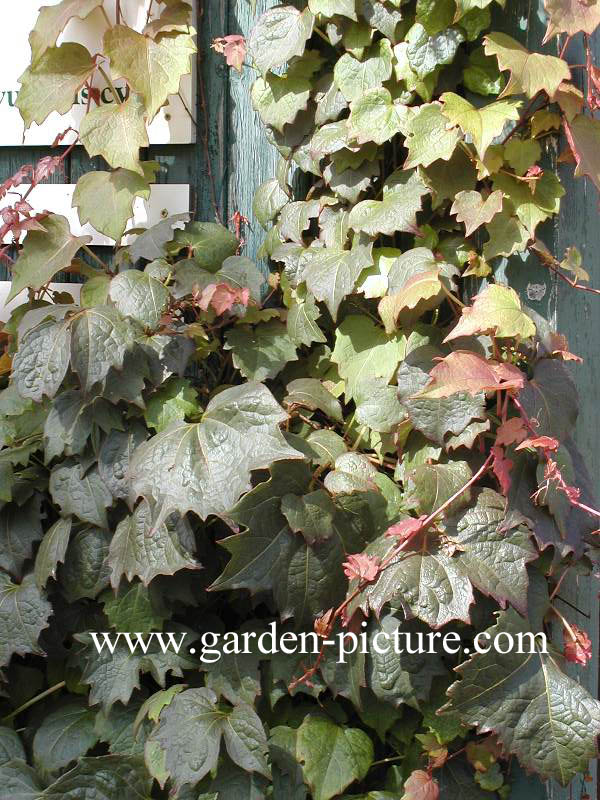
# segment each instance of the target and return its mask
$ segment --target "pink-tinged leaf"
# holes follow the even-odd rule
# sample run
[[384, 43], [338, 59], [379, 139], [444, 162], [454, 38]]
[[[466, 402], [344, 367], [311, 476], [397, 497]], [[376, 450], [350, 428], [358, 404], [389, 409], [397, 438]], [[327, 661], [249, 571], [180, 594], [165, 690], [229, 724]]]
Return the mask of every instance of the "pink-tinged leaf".
[[507, 496], [512, 482], [510, 472], [513, 466], [513, 461], [505, 457], [505, 453], [503, 448], [496, 445], [492, 449], [493, 456], [492, 469], [500, 485], [501, 489], [503, 495]]
[[569, 351], [567, 339], [564, 335], [552, 332], [548, 338], [548, 343], [546, 344], [552, 355], [565, 361], [574, 361], [578, 363], [583, 363], [583, 359]]
[[600, 23], [600, 5], [595, 2], [587, 2], [587, 0], [545, 0], [544, 4], [548, 17], [548, 24], [543, 43], [544, 44], [557, 34], [565, 33], [569, 36], [573, 36], [580, 32], [592, 34]]
[[513, 417], [501, 424], [497, 430], [496, 439], [496, 445], [501, 446], [508, 446], [512, 444], [518, 444], [527, 438], [527, 431], [521, 417]]
[[360, 581], [373, 581], [379, 573], [379, 568], [380, 562], [379, 558], [362, 553], [347, 556], [347, 561], [343, 563], [344, 573], [349, 580], [356, 579]]
[[46, 156], [41, 158], [36, 165], [33, 173], [32, 182], [36, 184], [42, 182], [52, 175], [61, 164], [63, 159], [59, 156]]
[[247, 307], [249, 300], [249, 289], [232, 287], [226, 282], [215, 284], [210, 284], [203, 289], [198, 304], [202, 310], [207, 311], [210, 305], [218, 316], [230, 310], [234, 304], [239, 303]]
[[224, 55], [228, 66], [235, 68], [238, 72], [242, 72], [242, 67], [245, 59], [247, 47], [245, 37], [237, 34], [233, 34], [214, 39], [211, 46], [215, 51]]
[[443, 341], [447, 342], [462, 336], [469, 336], [484, 333], [489, 333], [501, 338], [514, 338], [525, 339], [534, 336], [536, 332], [535, 325], [529, 316], [523, 312], [520, 298], [513, 288], [496, 284], [489, 284], [483, 291], [474, 298], [473, 305], [464, 307], [460, 319], [454, 328]]
[[438, 783], [433, 777], [423, 770], [414, 770], [404, 784], [404, 793], [401, 800], [438, 800], [440, 792]]
[[473, 352], [457, 350], [451, 353], [436, 364], [430, 372], [431, 381], [425, 388], [421, 394], [434, 398], [447, 397], [458, 392], [467, 392], [473, 396], [483, 392], [499, 390], [519, 391], [524, 385], [525, 377], [519, 369], [510, 364], [488, 360]]
[[567, 661], [585, 666], [592, 659], [592, 643], [587, 633], [574, 624], [570, 623], [571, 632], [563, 627], [564, 649], [564, 655]]
[[559, 446], [558, 440], [552, 437], [545, 436], [528, 438], [521, 442], [516, 448], [516, 450], [521, 450], [529, 448], [540, 448], [546, 450], [556, 451]]
[[600, 121], [580, 114], [570, 121], [564, 121], [564, 126], [567, 139], [576, 163], [575, 175], [579, 177], [587, 175], [600, 192]]
[[399, 543], [405, 541], [422, 529], [424, 520], [427, 518], [426, 515], [421, 515], [420, 517], [416, 518], [409, 517], [393, 525], [387, 529], [385, 536], [391, 538], [396, 538]]
[[465, 224], [465, 236], [469, 236], [482, 225], [490, 222], [496, 214], [502, 210], [503, 194], [500, 190], [493, 191], [486, 199], [477, 191], [470, 190], [458, 192], [449, 213], [456, 215], [457, 221]]

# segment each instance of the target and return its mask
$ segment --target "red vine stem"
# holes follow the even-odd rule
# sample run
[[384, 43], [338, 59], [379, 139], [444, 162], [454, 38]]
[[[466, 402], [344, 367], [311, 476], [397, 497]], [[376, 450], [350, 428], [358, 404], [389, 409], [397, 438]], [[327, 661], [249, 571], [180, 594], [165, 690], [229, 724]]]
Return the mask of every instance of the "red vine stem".
[[[600, 511], [597, 510], [581, 502], [570, 494], [567, 490], [569, 488], [559, 472], [558, 473], [559, 479], [557, 483], [557, 488], [563, 492], [571, 504], [580, 509], [593, 516], [600, 518]], [[513, 402], [518, 411], [524, 423], [531, 433], [536, 437], [539, 435], [532, 423], [527, 413], [520, 402], [516, 397], [512, 397]], [[548, 449], [543, 448], [544, 457], [548, 463], [551, 459]]]

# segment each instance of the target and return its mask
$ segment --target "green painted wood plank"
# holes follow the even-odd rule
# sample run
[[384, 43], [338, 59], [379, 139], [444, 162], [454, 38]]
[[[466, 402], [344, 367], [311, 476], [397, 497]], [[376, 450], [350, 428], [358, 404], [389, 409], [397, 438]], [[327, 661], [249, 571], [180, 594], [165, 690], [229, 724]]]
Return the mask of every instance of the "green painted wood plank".
[[[231, 69], [229, 83], [229, 94], [230, 98], [228, 156], [230, 166], [228, 216], [237, 211], [247, 217], [250, 223], [246, 228], [244, 236], [246, 241], [245, 252], [250, 258], [256, 258], [256, 253], [266, 235], [252, 213], [252, 199], [257, 187], [265, 180], [274, 176], [280, 153], [267, 141], [264, 129], [258, 116], [251, 106], [250, 88], [258, 73], [247, 65], [240, 74]], [[277, 0], [257, 0], [255, 12], [249, 0], [232, 0], [230, 9], [228, 33], [239, 33], [248, 36], [256, 20], [264, 11], [278, 4]]]
[[[600, 498], [600, 452], [595, 414], [597, 399], [600, 393], [600, 372], [597, 367], [596, 353], [600, 339], [600, 314], [592, 296], [573, 290], [555, 278], [533, 256], [524, 260], [514, 256], [506, 271], [507, 279], [521, 292], [524, 302], [553, 323], [556, 329], [567, 336], [572, 351], [584, 358], [584, 364], [572, 370], [580, 398], [580, 409], [576, 439], [590, 469], [596, 494]], [[562, 200], [560, 216], [539, 229], [541, 238], [557, 257], [561, 258], [567, 246], [576, 245], [582, 252], [593, 285], [600, 286], [600, 228], [598, 224], [598, 198], [593, 186], [583, 179], [574, 179], [572, 166], [559, 167], [559, 173], [567, 194]], [[594, 660], [585, 670], [568, 664], [568, 673], [588, 689], [593, 696], [598, 697], [599, 613], [597, 587], [591, 580], [582, 577], [565, 581], [559, 594], [566, 602], [557, 601], [557, 606], [571, 620], [588, 632], [593, 643]], [[515, 37], [530, 49], [557, 55], [556, 39], [541, 47], [546, 24], [542, 1], [534, 3], [521, 1], [507, 5], [506, 9], [496, 16], [496, 26]], [[591, 766], [592, 782], [585, 783], [581, 777], [576, 779], [566, 789], [551, 781], [543, 787], [539, 782], [516, 773], [510, 800], [578, 800], [586, 794], [593, 798], [600, 797], [596, 761]], [[548, 138], [546, 157], [549, 165], [556, 170], [556, 156], [566, 142]], [[581, 63], [585, 61], [582, 47], [572, 43], [568, 52], [569, 63]], [[532, 299], [532, 288], [544, 291], [540, 300]], [[556, 627], [557, 642], [562, 646], [562, 632]], [[595, 52], [600, 55], [600, 47], [595, 36]]]

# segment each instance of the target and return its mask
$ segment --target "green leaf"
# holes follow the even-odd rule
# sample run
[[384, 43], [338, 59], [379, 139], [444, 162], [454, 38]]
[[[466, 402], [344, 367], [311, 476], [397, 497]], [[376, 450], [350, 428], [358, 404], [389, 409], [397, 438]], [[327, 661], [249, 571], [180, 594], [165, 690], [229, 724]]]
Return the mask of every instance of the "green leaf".
[[[164, 258], [167, 249], [166, 245], [172, 241], [177, 234], [173, 229], [176, 225], [189, 222], [190, 213], [182, 213], [167, 217], [136, 236], [135, 240], [129, 248], [129, 252], [133, 263], [143, 258], [149, 261]], [[182, 248], [183, 244], [176, 248], [176, 251]]]
[[71, 18], [76, 17], [83, 20], [96, 8], [102, 4], [102, 0], [62, 0], [54, 5], [41, 7], [34, 27], [29, 36], [29, 42], [31, 46], [32, 58], [32, 63], [37, 62], [47, 49], [54, 46], [59, 36]]
[[123, 168], [144, 175], [143, 167], [139, 160], [139, 148], [148, 146], [149, 142], [146, 127], [146, 110], [139, 96], [133, 93], [125, 102], [98, 106], [85, 115], [80, 125], [80, 139], [90, 157], [100, 155], [114, 168]]
[[350, 213], [350, 226], [353, 230], [362, 231], [372, 236], [382, 233], [388, 235], [392, 235], [399, 231], [413, 233], [417, 232], [416, 221], [416, 213], [421, 210], [422, 198], [430, 192], [415, 171], [408, 171], [397, 170], [387, 179], [383, 189], [383, 200], [364, 200], [353, 207]]
[[355, 0], [309, 0], [308, 4], [311, 11], [314, 15], [320, 15], [326, 18], [330, 18], [336, 16], [343, 16], [355, 21], [357, 20], [356, 11], [356, 5]]
[[475, 298], [472, 306], [465, 307], [457, 324], [444, 341], [448, 341], [463, 336], [468, 336], [479, 333], [490, 332], [497, 337], [524, 338], [534, 337], [536, 330], [535, 324], [522, 310], [521, 301], [514, 289], [497, 284], [490, 284]]
[[[473, 472], [466, 461], [451, 461], [445, 464], [422, 464], [409, 471], [407, 476], [413, 485], [418, 504], [419, 511], [424, 514], [430, 514], [448, 500], [469, 481]], [[470, 503], [471, 495], [470, 490], [465, 490], [446, 510], [446, 514], [454, 513]]]
[[[393, 42], [397, 41], [396, 34], [396, 30], [403, 17], [403, 13], [396, 8], [392, 8], [386, 3], [375, 0], [359, 0], [360, 4], [360, 11], [362, 15], [371, 27], [379, 31]], [[391, 5], [397, 5], [397, 0], [395, 0]]]
[[364, 454], [350, 451], [339, 455], [335, 460], [334, 470], [328, 473], [324, 482], [325, 487], [332, 495], [341, 495], [350, 494], [356, 491], [363, 492], [374, 491], [376, 487], [375, 480], [379, 474], [376, 468]]
[[94, 728], [95, 712], [88, 707], [84, 700], [70, 699], [65, 701], [56, 709], [44, 717], [34, 736], [33, 743], [33, 759], [37, 768], [47, 775], [58, 771], [85, 754], [99, 740]]
[[112, 495], [103, 482], [95, 466], [82, 477], [81, 467], [78, 463], [64, 462], [54, 467], [50, 475], [49, 489], [54, 502], [60, 507], [63, 516], [73, 514], [83, 521], [104, 528], [108, 527], [106, 509], [113, 504]]
[[359, 382], [355, 398], [356, 408], [356, 421], [361, 425], [368, 425], [371, 429], [381, 433], [390, 433], [402, 420], [406, 415], [405, 410], [399, 402], [397, 394], [397, 387], [388, 385], [383, 378], [376, 378], [363, 382]]
[[283, 495], [281, 502], [281, 511], [287, 520], [291, 530], [296, 533], [300, 532], [309, 545], [330, 538], [334, 535], [333, 520], [336, 513], [336, 508], [327, 492], [320, 489], [301, 496], [291, 494]]
[[151, 779], [144, 767], [142, 759], [134, 756], [130, 757], [119, 755], [108, 755], [99, 757], [81, 758], [73, 769], [64, 774], [37, 796], [35, 800], [85, 800], [89, 797], [99, 800], [117, 800], [126, 797], [130, 800], [147, 800], [150, 795]]
[[530, 539], [530, 532], [525, 528], [507, 528], [505, 498], [489, 489], [484, 489], [478, 494], [475, 505], [446, 523], [446, 536], [459, 548], [458, 560], [473, 585], [485, 594], [492, 597], [503, 607], [508, 601], [522, 614], [526, 614], [528, 581], [526, 565], [537, 557], [537, 552]]
[[288, 406], [299, 405], [314, 411], [318, 409], [333, 420], [342, 422], [343, 418], [339, 400], [325, 388], [320, 380], [312, 378], [301, 378], [292, 381], [286, 386], [287, 392], [283, 402]]
[[301, 12], [292, 6], [281, 6], [267, 10], [254, 26], [248, 44], [248, 52], [257, 68], [264, 74], [273, 67], [281, 66], [295, 56], [301, 56], [304, 52], [307, 40], [311, 37], [314, 23], [314, 17], [308, 7]]
[[13, 504], [5, 505], [0, 511], [0, 569], [20, 578], [22, 574], [22, 568], [25, 561], [31, 557], [34, 544], [42, 538], [42, 532], [39, 503], [32, 500], [25, 507], [21, 508]]
[[535, 190], [533, 194], [528, 186], [509, 175], [499, 174], [494, 177], [494, 188], [500, 189], [509, 200], [514, 208], [516, 216], [533, 238], [538, 224], [559, 212], [560, 204], [560, 199], [565, 192], [557, 175], [548, 169], [536, 183]]
[[449, 213], [456, 215], [457, 221], [465, 224], [465, 236], [469, 236], [482, 225], [490, 222], [502, 209], [503, 196], [501, 191], [495, 191], [485, 198], [477, 191], [463, 191], [457, 194]]
[[186, 518], [171, 519], [153, 528], [151, 507], [143, 501], [137, 507], [131, 516], [125, 517], [117, 526], [110, 543], [107, 561], [111, 571], [111, 583], [114, 589], [118, 587], [122, 574], [130, 581], [137, 576], [146, 587], [157, 575], [172, 575], [182, 569], [197, 569], [199, 565], [191, 553], [195, 548], [194, 536]]
[[336, 341], [331, 360], [338, 365], [340, 375], [345, 381], [345, 395], [347, 399], [355, 397], [361, 384], [367, 385], [375, 378], [382, 378], [388, 383], [405, 353], [405, 339], [397, 334], [389, 336], [366, 316], [351, 315], [346, 317], [336, 330]]
[[52, 398], [59, 389], [68, 368], [70, 355], [70, 322], [59, 322], [49, 319], [30, 329], [21, 340], [19, 348], [13, 359], [13, 380], [19, 394], [36, 402], [41, 402], [44, 395]]
[[347, 451], [347, 447], [345, 442], [341, 436], [333, 431], [329, 430], [315, 430], [311, 432], [306, 440], [306, 444], [309, 449], [310, 457], [317, 465], [324, 466], [332, 465], [338, 457]]
[[560, 84], [564, 81], [569, 81], [571, 77], [569, 66], [563, 59], [538, 53], [532, 53], [511, 37], [503, 33], [496, 33], [487, 34], [485, 41], [485, 54], [497, 57], [500, 70], [510, 70], [510, 78], [501, 95], [519, 94], [524, 93], [527, 97], [532, 98], [540, 91], [545, 90], [552, 100]]
[[227, 332], [224, 348], [232, 351], [234, 365], [246, 379], [256, 381], [262, 381], [275, 378], [288, 362], [298, 360], [295, 344], [291, 340], [284, 324], [276, 320], [271, 320], [254, 327], [239, 325]]
[[471, 136], [480, 158], [484, 158], [485, 154], [493, 139], [502, 133], [507, 122], [518, 120], [521, 101], [505, 100], [500, 100], [478, 109], [462, 97], [452, 92], [446, 92], [440, 97], [443, 102], [443, 114], [450, 120], [452, 124], [460, 126], [463, 131]]
[[266, 77], [257, 79], [252, 86], [251, 94], [253, 106], [260, 116], [264, 124], [271, 126], [278, 131], [282, 132], [286, 124], [292, 123], [300, 111], [307, 108], [310, 92], [311, 84], [306, 78], [290, 75], [279, 76], [269, 73]]
[[25, 760], [26, 756], [24, 747], [18, 734], [12, 729], [8, 727], [0, 727], [0, 768], [11, 761], [18, 760]]
[[58, 271], [67, 269], [78, 250], [91, 241], [91, 237], [87, 236], [76, 237], [71, 234], [68, 221], [65, 217], [50, 213], [43, 221], [43, 230], [32, 230], [27, 233], [22, 250], [12, 270], [13, 274], [11, 289], [6, 302], [10, 302], [25, 288], [39, 289], [47, 283]]
[[519, 396], [526, 413], [537, 420], [538, 424], [536, 431], [537, 435], [554, 437], [563, 442], [574, 433], [578, 414], [578, 393], [571, 376], [565, 365], [552, 359], [542, 359], [535, 364], [532, 377], [525, 385]]
[[59, 563], [64, 562], [72, 526], [72, 517], [59, 519], [44, 535], [36, 556], [34, 573], [36, 584], [40, 590], [44, 587], [50, 577], [56, 578], [56, 571]]
[[[72, 661], [80, 669], [83, 662], [81, 682], [90, 686], [89, 705], [100, 704], [107, 713], [117, 700], [127, 706], [135, 689], [140, 689], [141, 673], [150, 673], [155, 682], [164, 688], [169, 671], [174, 677], [182, 677], [184, 668], [197, 670], [197, 661], [183, 651], [184, 634], [172, 633], [171, 637], [165, 636], [169, 643], [164, 653], [154, 639], [151, 644], [146, 636], [141, 636], [141, 640], [135, 634], [123, 633], [123, 640], [112, 646], [115, 651], [111, 653], [101, 635], [98, 636], [99, 645], [103, 645], [102, 652], [98, 652], [89, 634], [77, 634], [77, 639], [81, 644], [71, 654]], [[179, 654], [175, 652], [176, 647], [182, 647]], [[131, 644], [131, 649], [126, 642], [127, 636]], [[142, 653], [142, 645], [146, 651]]]
[[456, 10], [453, 0], [417, 0], [416, 11], [416, 21], [424, 26], [424, 27], [430, 35], [435, 35], [449, 26], [453, 21]]
[[315, 248], [307, 250], [303, 258], [303, 267], [302, 277], [311, 293], [319, 300], [325, 302], [334, 320], [336, 320], [340, 304], [345, 297], [352, 293], [356, 281], [362, 269], [362, 265], [356, 257], [355, 251], [345, 250], [338, 248]]
[[[228, 711], [216, 706], [216, 696], [209, 688], [187, 689], [176, 695], [170, 704], [163, 709], [157, 726], [149, 736], [146, 746], [146, 764], [162, 786], [167, 776], [171, 777], [174, 788], [178, 790], [186, 784], [195, 784], [216, 767], [222, 735], [231, 760], [249, 772], [256, 772], [271, 777], [266, 759], [267, 742], [265, 733], [259, 718], [250, 706], [241, 703]], [[191, 750], [185, 745], [193, 740], [197, 745]]]
[[0, 667], [8, 664], [13, 654], [24, 655], [29, 653], [39, 655], [44, 654], [38, 644], [39, 635], [48, 625], [48, 620], [52, 612], [52, 606], [36, 586], [32, 575], [27, 575], [19, 585], [13, 583], [8, 575], [0, 572]]
[[409, 31], [406, 38], [408, 42], [407, 54], [410, 66], [421, 80], [442, 65], [449, 64], [453, 61], [459, 46], [464, 40], [464, 35], [459, 28], [450, 27], [433, 36], [429, 36], [423, 25], [416, 23]]
[[100, 740], [107, 743], [111, 754], [128, 756], [143, 755], [145, 740], [147, 732], [146, 726], [137, 732], [138, 736], [134, 731], [134, 723], [140, 707], [139, 703], [131, 702], [126, 706], [114, 705], [108, 713], [101, 710], [96, 713], [95, 728]]
[[[395, 556], [376, 581], [365, 588], [361, 596], [360, 606], [367, 613], [370, 608], [378, 616], [385, 604], [390, 602], [401, 607], [409, 617], [415, 616], [436, 630], [454, 619], [470, 623], [469, 610], [474, 598], [471, 583], [456, 559], [452, 558], [432, 536], [416, 549], [404, 551]], [[394, 543], [383, 535], [367, 546], [365, 553], [383, 558], [390, 553]], [[355, 588], [351, 582], [350, 592]]]
[[450, 159], [460, 138], [458, 131], [448, 128], [447, 119], [442, 112], [442, 108], [439, 103], [423, 104], [410, 121], [406, 144], [410, 153], [402, 168], [408, 170], [419, 165], [426, 167], [439, 159], [446, 161]]
[[309, 347], [314, 342], [322, 343], [326, 342], [326, 338], [316, 322], [320, 317], [320, 312], [312, 295], [308, 294], [305, 300], [301, 301], [295, 302], [289, 310], [286, 321], [286, 325], [288, 334], [293, 343], [298, 347], [304, 345]]
[[[600, 730], [600, 704], [590, 696], [580, 684], [562, 673], [554, 657], [542, 652], [539, 639], [535, 639], [535, 653], [518, 653], [516, 647], [501, 656], [491, 648], [489, 653], [475, 655], [457, 668], [462, 678], [449, 689], [450, 707], [459, 713], [465, 723], [477, 726], [479, 733], [493, 731], [507, 752], [515, 754], [526, 768], [535, 771], [543, 778], [553, 778], [565, 786], [576, 774], [587, 771], [589, 760], [596, 757], [596, 738]], [[487, 631], [492, 641], [497, 634], [505, 633], [514, 637], [538, 632], [512, 608], [498, 614], [497, 624]], [[526, 645], [521, 649], [529, 649], [529, 641], [525, 639]]]
[[133, 348], [135, 330], [115, 308], [110, 306], [97, 306], [85, 310], [73, 324], [71, 366], [78, 375], [83, 389], [89, 392], [95, 384], [105, 379], [111, 368], [122, 369], [126, 353]]
[[491, 222], [486, 225], [486, 229], [490, 238], [484, 245], [483, 254], [486, 261], [502, 255], [508, 257], [516, 253], [523, 252], [526, 248], [531, 236], [527, 229], [513, 213], [513, 207], [506, 198], [504, 202], [505, 210], [495, 215]]
[[570, 147], [576, 162], [575, 176], [588, 176], [600, 192], [600, 161], [598, 157], [598, 146], [600, 142], [600, 122], [596, 119], [588, 117], [582, 114], [578, 114], [570, 121], [564, 121], [565, 130]]
[[197, 53], [192, 34], [176, 32], [163, 33], [156, 39], [141, 34], [126, 25], [115, 25], [107, 30], [104, 36], [104, 52], [110, 60], [112, 70], [125, 79], [135, 92], [141, 96], [150, 122], [166, 102], [169, 95], [177, 94], [182, 76], [191, 72], [192, 64], [192, 54]]
[[[515, 171], [517, 175], [522, 176], [541, 158], [541, 146], [537, 140], [533, 139], [521, 139], [514, 137], [508, 141], [504, 147], [504, 156], [505, 160]], [[537, 184], [534, 192], [537, 193]]]
[[478, 47], [469, 55], [468, 64], [465, 68], [463, 74], [463, 80], [465, 87], [470, 91], [482, 95], [498, 95], [502, 90], [504, 86], [504, 79], [499, 72], [497, 62], [494, 58], [486, 55], [483, 47]]
[[56, 396], [52, 402], [44, 427], [45, 462], [50, 463], [52, 459], [63, 454], [74, 455], [82, 452], [91, 433], [93, 420], [93, 411], [88, 399], [79, 390], [68, 390]]
[[202, 518], [229, 511], [241, 495], [250, 488], [250, 472], [254, 469], [265, 468], [277, 460], [300, 457], [299, 453], [287, 445], [278, 427], [287, 417], [266, 387], [255, 382], [223, 390], [211, 400], [204, 413], [202, 422], [197, 424], [175, 423], [140, 446], [133, 455], [130, 468], [133, 478], [132, 498], [142, 495], [157, 505], [157, 526], [173, 511], [185, 512], [191, 509]]
[[409, 113], [406, 106], [398, 102], [393, 102], [392, 97], [388, 89], [383, 87], [373, 89], [364, 93], [353, 102], [348, 123], [349, 131], [359, 144], [370, 142], [381, 144], [390, 140], [398, 133], [406, 131]]
[[68, 42], [58, 47], [49, 47], [38, 60], [30, 65], [19, 78], [21, 85], [17, 98], [16, 105], [27, 128], [33, 123], [42, 124], [49, 114], [55, 111], [65, 115], [71, 108], [79, 90], [95, 68], [95, 63], [87, 49], [80, 44]]
[[373, 743], [365, 732], [357, 728], [341, 727], [324, 715], [308, 714], [296, 732], [295, 759], [301, 764], [304, 777], [311, 790], [314, 800], [328, 800], [340, 794], [352, 782], [362, 780], [373, 762]]
[[254, 195], [252, 207], [253, 213], [261, 226], [266, 230], [269, 222], [273, 221], [279, 212], [289, 200], [288, 196], [277, 179], [271, 179], [261, 184], [256, 191]]
[[381, 87], [384, 81], [390, 78], [392, 71], [392, 52], [390, 42], [384, 38], [375, 43], [363, 60], [359, 61], [347, 52], [341, 56], [336, 63], [334, 70], [334, 81], [347, 101], [357, 100], [368, 90]]
[[132, 454], [136, 447], [146, 439], [147, 431], [140, 425], [135, 424], [125, 431], [111, 430], [101, 446], [98, 459], [98, 468], [100, 476], [106, 486], [115, 498], [124, 499], [128, 498], [130, 487], [129, 462]]
[[82, 225], [89, 222], [96, 230], [117, 241], [121, 239], [128, 222], [133, 217], [133, 205], [136, 197], [141, 197], [148, 201], [150, 194], [149, 182], [153, 177], [153, 170], [146, 169], [144, 177], [127, 169], [117, 169], [110, 172], [99, 170], [86, 173], [78, 180], [73, 196], [72, 205], [78, 209], [79, 219]]
[[191, 416], [199, 412], [199, 408], [196, 393], [187, 380], [182, 378], [171, 377], [149, 398], [144, 415], [147, 425], [155, 429], [158, 434], [174, 422], [184, 420], [186, 416]]
[[146, 273], [132, 269], [122, 271], [112, 279], [109, 291], [109, 296], [121, 314], [133, 318], [146, 328], [157, 329], [161, 318], [167, 307], [169, 299], [169, 291], [163, 284]]
[[43, 788], [41, 781], [34, 769], [27, 764], [24, 760], [19, 758], [8, 761], [0, 768], [0, 798], [3, 800], [37, 800], [41, 795]]
[[[401, 635], [411, 637], [424, 633], [423, 624], [412, 622], [401, 622], [394, 614], [386, 613], [378, 620], [371, 620], [367, 632], [369, 644], [367, 662], [367, 672], [368, 686], [378, 699], [398, 708], [405, 703], [413, 708], [421, 710], [424, 703], [430, 695], [433, 679], [437, 676], [446, 676], [446, 670], [439, 656], [429, 648], [426, 653], [410, 653], [408, 648], [401, 653], [395, 652], [391, 644], [394, 641], [402, 642]], [[389, 644], [376, 637], [381, 631], [385, 634]]]
[[65, 596], [70, 603], [83, 598], [94, 599], [108, 584], [108, 570], [107, 559], [110, 534], [105, 530], [93, 527], [87, 527], [75, 534], [68, 546], [64, 564], [59, 571], [60, 583]]
[[138, 581], [129, 585], [121, 584], [116, 595], [108, 590], [100, 599], [103, 605], [105, 614], [112, 628], [117, 631], [148, 633], [153, 630], [162, 630], [164, 618], [156, 609], [156, 602], [148, 588]]

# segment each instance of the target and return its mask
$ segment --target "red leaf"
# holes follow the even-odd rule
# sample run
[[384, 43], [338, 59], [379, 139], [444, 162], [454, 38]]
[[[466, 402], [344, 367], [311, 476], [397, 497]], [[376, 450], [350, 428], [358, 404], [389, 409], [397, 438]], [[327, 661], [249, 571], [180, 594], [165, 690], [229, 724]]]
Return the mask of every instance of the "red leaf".
[[439, 787], [437, 782], [426, 772], [422, 770], [414, 770], [404, 784], [404, 793], [401, 800], [438, 800], [439, 796]]
[[377, 577], [379, 570], [380, 560], [376, 557], [368, 555], [364, 553], [360, 553], [347, 556], [347, 561], [343, 563], [344, 573], [349, 580], [356, 579], [361, 580], [372, 581]]
[[501, 424], [497, 430], [496, 441], [496, 445], [501, 446], [507, 446], [513, 444], [518, 444], [527, 438], [527, 432], [521, 417], [513, 417]]
[[512, 481], [510, 471], [513, 466], [512, 460], [505, 458], [505, 453], [503, 448], [496, 445], [492, 449], [493, 456], [492, 469], [499, 482], [502, 492], [505, 496], [508, 494]]
[[528, 438], [516, 447], [516, 450], [522, 450], [528, 448], [541, 448], [545, 450], [550, 450], [554, 451], [558, 449], [559, 443], [557, 439], [547, 436], [540, 436], [538, 437]]
[[523, 388], [525, 377], [519, 369], [507, 363], [488, 360], [472, 352], [458, 350], [451, 353], [443, 359], [430, 371], [431, 381], [425, 388], [421, 394], [437, 398], [446, 397], [458, 392], [468, 392], [473, 396], [481, 392], [491, 391], [500, 389], [517, 390]]
[[244, 62], [246, 54], [246, 41], [244, 36], [235, 34], [231, 34], [224, 37], [214, 39], [211, 46], [215, 51], [224, 55], [228, 66], [234, 67], [238, 72], [242, 72], [242, 66]]
[[247, 306], [249, 301], [249, 289], [243, 287], [243, 289], [232, 287], [228, 283], [223, 282], [216, 284], [210, 284], [203, 289], [198, 302], [201, 309], [205, 311], [211, 306], [218, 315], [230, 310], [235, 303], [239, 303]]
[[400, 542], [406, 541], [410, 537], [422, 528], [424, 520], [427, 518], [425, 514], [416, 519], [411, 517], [403, 520], [389, 527], [385, 533], [385, 537], [396, 538]]
[[45, 156], [39, 160], [35, 167], [32, 178], [33, 183], [37, 184], [51, 176], [56, 170], [62, 162], [62, 158], [59, 156]]
[[564, 648], [564, 654], [567, 661], [580, 664], [586, 666], [592, 657], [592, 643], [587, 633], [574, 624], [570, 623], [571, 630], [575, 637], [565, 628], [563, 628]]

